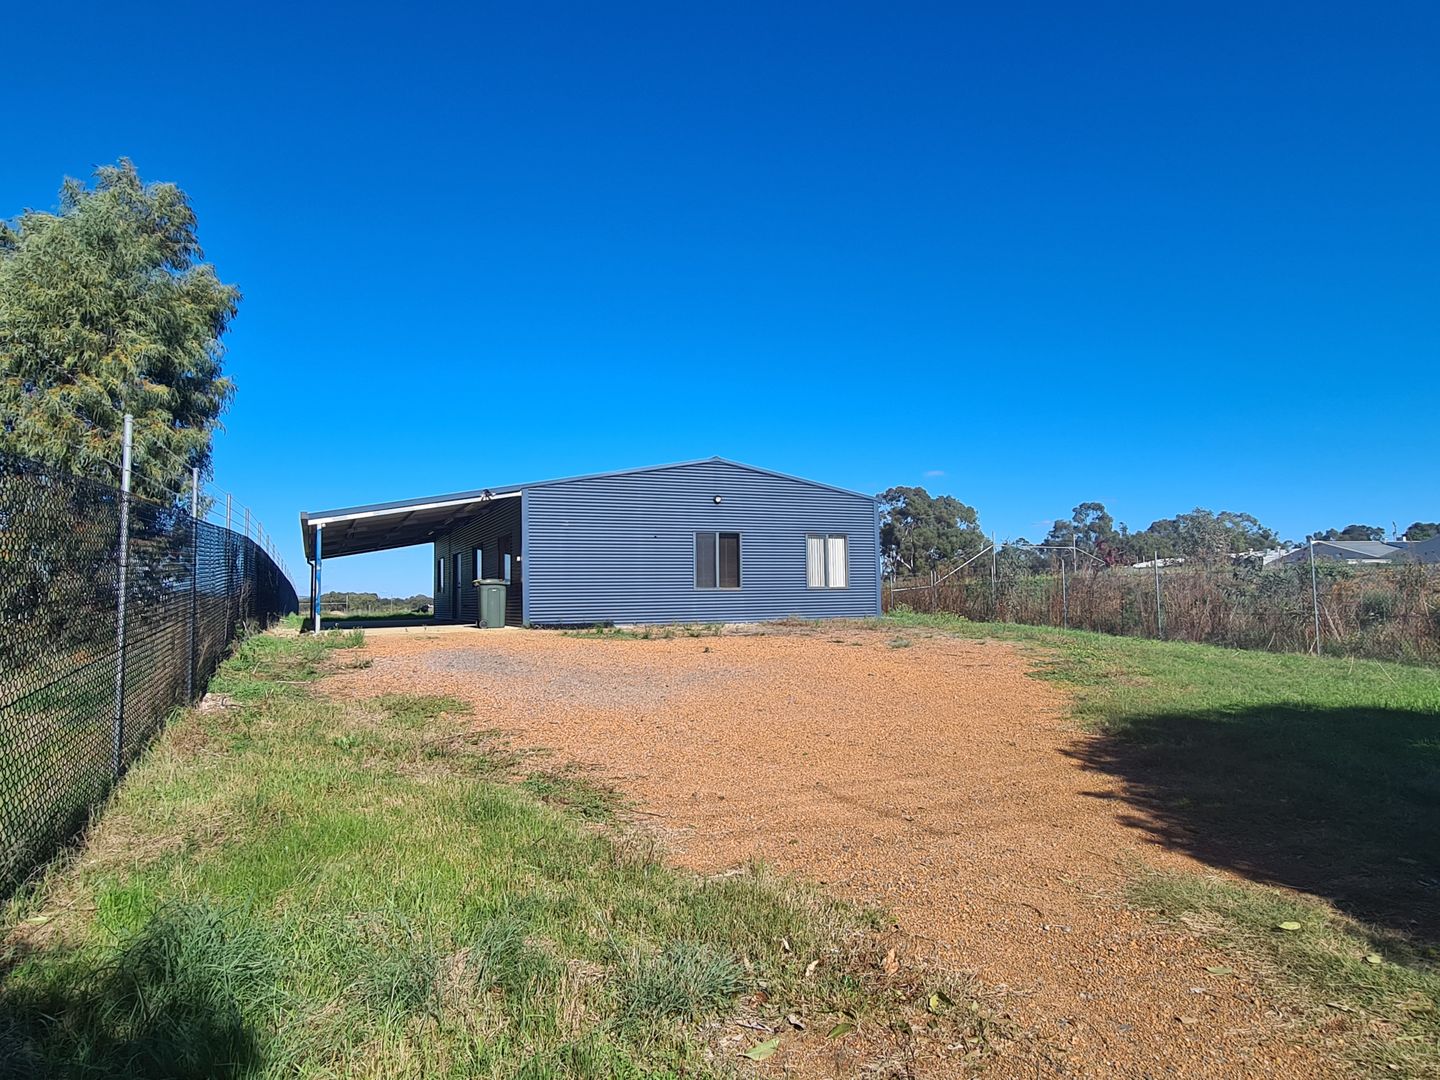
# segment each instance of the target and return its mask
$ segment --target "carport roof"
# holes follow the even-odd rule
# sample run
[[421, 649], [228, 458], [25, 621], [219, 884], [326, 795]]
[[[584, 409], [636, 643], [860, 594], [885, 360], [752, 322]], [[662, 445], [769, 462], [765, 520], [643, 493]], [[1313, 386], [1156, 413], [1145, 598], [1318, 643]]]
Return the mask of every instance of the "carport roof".
[[585, 479], [641, 473], [717, 462], [756, 472], [867, 499], [869, 495], [717, 457], [698, 460], [598, 473], [393, 502], [300, 513], [305, 558], [313, 562], [316, 530], [323, 526], [322, 559], [371, 552], [428, 543], [456, 522], [478, 513], [495, 500], [520, 497], [524, 490]]
[[497, 499], [520, 497], [520, 487], [486, 489], [394, 502], [301, 513], [300, 517], [305, 557], [313, 562], [317, 528], [324, 527], [322, 558], [328, 558], [386, 550], [429, 542], [456, 521], [476, 515]]

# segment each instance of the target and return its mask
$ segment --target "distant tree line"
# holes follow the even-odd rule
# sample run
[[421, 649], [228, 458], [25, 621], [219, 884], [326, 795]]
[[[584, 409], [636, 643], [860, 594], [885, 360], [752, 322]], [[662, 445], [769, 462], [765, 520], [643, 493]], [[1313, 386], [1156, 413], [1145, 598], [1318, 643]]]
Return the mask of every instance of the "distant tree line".
[[[1072, 548], [1107, 566], [1128, 565], [1156, 558], [1212, 562], [1241, 553], [1295, 545], [1248, 513], [1200, 508], [1153, 522], [1144, 529], [1132, 531], [1122, 522], [1117, 524], [1102, 502], [1081, 502], [1067, 518], [1056, 519], [1047, 534], [1035, 545], [1023, 537], [1002, 543], [996, 557], [1009, 570], [1043, 570], [1052, 566], [1056, 550]], [[951, 495], [933, 495], [922, 487], [896, 486], [879, 494], [882, 514], [881, 546], [888, 567], [901, 574], [922, 575], [972, 559], [990, 542], [979, 523], [977, 510]], [[1386, 529], [1353, 523], [1339, 530], [1333, 528], [1311, 534], [1316, 540], [1384, 540]], [[1440, 534], [1440, 523], [1416, 521], [1401, 536], [1416, 542]]]
[[321, 605], [328, 611], [383, 613], [421, 611], [430, 611], [433, 601], [430, 595], [418, 594], [407, 597], [382, 597], [373, 592], [327, 591], [321, 594]]

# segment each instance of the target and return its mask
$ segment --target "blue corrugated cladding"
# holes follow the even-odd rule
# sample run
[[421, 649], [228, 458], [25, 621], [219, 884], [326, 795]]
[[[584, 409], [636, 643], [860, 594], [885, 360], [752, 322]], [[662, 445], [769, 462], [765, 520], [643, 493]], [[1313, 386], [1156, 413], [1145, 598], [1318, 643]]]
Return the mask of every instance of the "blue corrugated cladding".
[[[874, 499], [717, 460], [617, 475], [577, 479], [528, 488], [523, 495], [525, 574], [524, 615], [532, 625], [757, 621], [790, 617], [864, 617], [880, 613], [877, 512]], [[696, 531], [738, 532], [741, 536], [741, 588], [732, 590], [696, 589], [694, 565]], [[849, 585], [841, 590], [807, 588], [806, 534], [842, 534], [848, 537]]]

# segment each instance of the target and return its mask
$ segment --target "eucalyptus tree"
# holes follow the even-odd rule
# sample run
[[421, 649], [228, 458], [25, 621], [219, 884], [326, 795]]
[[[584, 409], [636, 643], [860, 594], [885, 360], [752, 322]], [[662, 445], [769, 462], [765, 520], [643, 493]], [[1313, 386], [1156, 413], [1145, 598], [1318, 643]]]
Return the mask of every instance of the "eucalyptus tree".
[[922, 574], [952, 562], [970, 557], [981, 550], [986, 541], [979, 527], [976, 510], [951, 495], [930, 495], [923, 487], [896, 486], [878, 495], [881, 511], [881, 546], [888, 568]]
[[124, 413], [135, 416], [134, 491], [157, 501], [172, 503], [187, 489], [192, 466], [209, 473], [212, 437], [234, 388], [222, 370], [224, 335], [238, 308], [240, 290], [220, 281], [197, 241], [196, 216], [187, 195], [172, 183], [144, 183], [129, 159], [96, 170], [92, 185], [66, 178], [55, 212], [26, 210], [0, 227], [0, 448], [81, 475], [115, 483]]

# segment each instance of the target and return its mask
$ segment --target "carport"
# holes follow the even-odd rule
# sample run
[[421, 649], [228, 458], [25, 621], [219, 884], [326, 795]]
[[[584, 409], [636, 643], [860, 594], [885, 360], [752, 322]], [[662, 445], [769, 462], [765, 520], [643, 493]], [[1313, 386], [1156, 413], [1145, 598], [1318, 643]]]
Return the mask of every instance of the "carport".
[[[507, 509], [518, 507], [522, 492], [517, 488], [487, 489], [419, 499], [300, 513], [300, 518], [305, 556], [311, 567], [311, 626], [320, 629], [323, 560], [431, 543], [470, 522], [483, 520], [505, 504]], [[461, 579], [454, 572], [444, 583], [458, 601]], [[450, 607], [452, 621], [459, 616], [460, 606], [457, 602]]]

